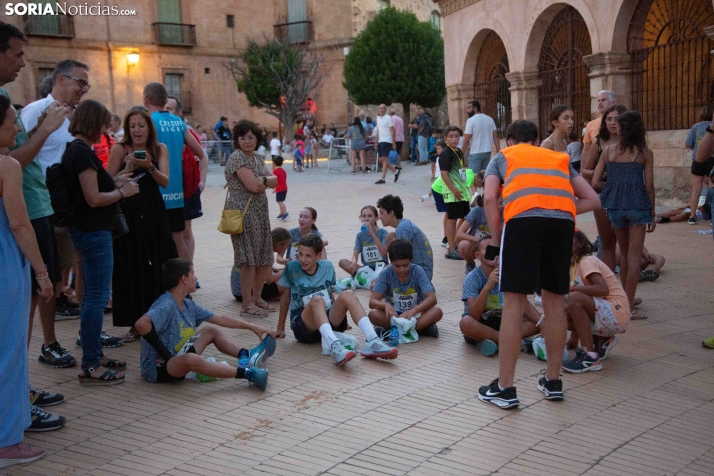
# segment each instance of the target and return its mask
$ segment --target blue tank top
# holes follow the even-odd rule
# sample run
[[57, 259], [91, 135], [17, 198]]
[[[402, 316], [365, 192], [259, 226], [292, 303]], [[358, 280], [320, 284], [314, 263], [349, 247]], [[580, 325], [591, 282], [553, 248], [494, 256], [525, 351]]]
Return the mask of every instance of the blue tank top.
[[167, 209], [183, 208], [184, 204], [183, 194], [182, 157], [186, 128], [185, 124], [181, 118], [168, 112], [161, 111], [152, 113], [151, 116], [156, 129], [158, 142], [165, 144], [168, 150], [169, 168], [169, 182], [166, 188], [160, 187], [161, 192]]
[[609, 147], [608, 149], [606, 168], [608, 179], [603, 189], [600, 197], [602, 208], [616, 210], [650, 210], [651, 206], [650, 199], [645, 187], [644, 176], [644, 165], [636, 162], [639, 155], [639, 151], [632, 162], [609, 162]]

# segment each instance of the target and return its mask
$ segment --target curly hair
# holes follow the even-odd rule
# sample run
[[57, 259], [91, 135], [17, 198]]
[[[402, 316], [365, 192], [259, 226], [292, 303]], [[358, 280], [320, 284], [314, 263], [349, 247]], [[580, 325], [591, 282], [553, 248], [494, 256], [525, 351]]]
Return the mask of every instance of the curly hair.
[[233, 140], [233, 144], [236, 149], [240, 149], [239, 144], [239, 138], [244, 136], [250, 132], [256, 137], [256, 141], [255, 150], [257, 150], [263, 137], [261, 128], [258, 125], [251, 121], [245, 120], [240, 120], [234, 127], [232, 132]]
[[617, 120], [620, 128], [620, 143], [619, 147], [622, 154], [626, 151], [634, 153], [636, 148], [641, 151], [647, 148], [646, 131], [642, 118], [639, 112], [634, 110], [630, 110], [620, 115]]
[[377, 202], [377, 208], [382, 208], [388, 212], [394, 212], [395, 217], [400, 220], [403, 219], [403, 213], [404, 207], [400, 197], [389, 194], [381, 198]]

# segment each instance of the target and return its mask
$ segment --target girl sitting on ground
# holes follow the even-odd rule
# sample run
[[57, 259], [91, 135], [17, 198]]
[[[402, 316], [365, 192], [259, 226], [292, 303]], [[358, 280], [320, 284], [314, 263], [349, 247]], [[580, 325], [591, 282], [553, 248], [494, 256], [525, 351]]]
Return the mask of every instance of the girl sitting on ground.
[[[315, 224], [317, 217], [317, 213], [315, 209], [311, 207], [305, 207], [299, 212], [298, 222], [299, 226], [290, 230], [289, 230], [291, 237], [290, 245], [285, 253], [285, 257], [289, 260], [295, 260], [297, 255], [298, 245], [301, 237], [309, 233], [314, 233], [322, 239], [324, 248], [328, 245], [328, 241], [318, 230]], [[326, 249], [323, 249], [321, 259], [326, 259]]]
[[[356, 237], [352, 258], [351, 260], [343, 259], [339, 260], [339, 267], [353, 277], [362, 266], [368, 266], [373, 269], [375, 269], [376, 264], [380, 262], [387, 263], [387, 252], [386, 239], [388, 234], [387, 230], [377, 227], [377, 218], [378, 214], [377, 209], [373, 206], [369, 205], [362, 208], [359, 218], [362, 224], [362, 228]], [[361, 253], [361, 258], [362, 264], [358, 264], [358, 258]]]

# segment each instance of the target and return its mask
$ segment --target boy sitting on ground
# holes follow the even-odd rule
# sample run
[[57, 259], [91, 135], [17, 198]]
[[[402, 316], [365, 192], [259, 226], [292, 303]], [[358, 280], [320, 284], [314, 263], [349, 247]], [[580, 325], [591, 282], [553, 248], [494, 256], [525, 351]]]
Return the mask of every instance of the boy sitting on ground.
[[[494, 240], [486, 233], [474, 247], [474, 260], [480, 260], [481, 265], [469, 273], [464, 281], [462, 299], [464, 303], [464, 313], [459, 325], [466, 342], [477, 345], [483, 356], [491, 356], [498, 351], [499, 334], [501, 323], [501, 316], [503, 305], [503, 295], [499, 289], [499, 274], [498, 257], [494, 260], [485, 259], [486, 246], [490, 245], [495, 246]], [[522, 319], [521, 330], [521, 337], [525, 338], [537, 334], [539, 330], [537, 324], [541, 316], [532, 304], [528, 302]]]
[[[264, 390], [267, 384], [268, 370], [256, 367], [273, 354], [275, 349], [274, 332], [241, 320], [216, 314], [200, 306], [186, 296], [196, 291], [196, 278], [191, 260], [177, 258], [168, 260], [162, 267], [162, 283], [168, 289], [137, 322], [135, 327], [144, 338], [141, 342], [141, 374], [147, 381], [161, 383], [180, 381], [191, 371], [213, 378], [244, 378]], [[232, 340], [216, 327], [210, 326], [201, 329], [200, 334], [196, 334], [196, 329], [204, 322], [227, 328], [252, 330], [260, 339], [267, 335], [258, 346], [249, 350], [238, 347]], [[223, 353], [239, 359], [238, 369], [219, 363], [208, 361], [201, 355], [210, 343]]]
[[408, 241], [401, 239], [395, 239], [390, 245], [388, 249], [389, 258], [391, 263], [382, 270], [375, 281], [369, 304], [370, 309], [369, 318], [373, 325], [383, 327], [382, 332], [390, 328], [390, 317], [395, 316], [407, 319], [417, 316], [416, 329], [418, 333], [432, 337], [439, 337], [438, 329], [436, 324], [443, 316], [442, 310], [438, 307], [435, 291], [424, 270], [416, 264], [412, 264], [413, 254], [412, 246]]
[[349, 290], [344, 291], [335, 298], [331, 290], [336, 282], [334, 267], [330, 261], [322, 260], [323, 242], [321, 238], [311, 232], [300, 238], [296, 259], [288, 262], [278, 284], [287, 291], [282, 294], [277, 332], [278, 337], [285, 337], [285, 323], [289, 309], [290, 313], [290, 326], [298, 343], [317, 343], [324, 339], [328, 344], [335, 364], [340, 367], [356, 356], [354, 352], [344, 347], [334, 332], [344, 332], [347, 328], [347, 311], [365, 335], [366, 342], [361, 353], [363, 357], [372, 358], [395, 359], [398, 352], [384, 343], [377, 335], [364, 309], [355, 294]]

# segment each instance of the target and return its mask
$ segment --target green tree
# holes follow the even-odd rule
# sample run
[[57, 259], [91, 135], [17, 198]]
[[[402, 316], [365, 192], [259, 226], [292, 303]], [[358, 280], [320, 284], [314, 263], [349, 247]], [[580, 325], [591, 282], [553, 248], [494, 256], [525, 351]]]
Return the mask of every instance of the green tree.
[[263, 108], [267, 114], [277, 118], [284, 124], [286, 132], [291, 131], [307, 99], [317, 95], [317, 89], [322, 85], [329, 74], [329, 69], [324, 67], [324, 58], [305, 46], [291, 44], [274, 39], [266, 39], [263, 44], [251, 39], [239, 54], [239, 61], [233, 61], [227, 65], [236, 80], [238, 91], [245, 94], [250, 106]]
[[[444, 69], [444, 44], [440, 32], [429, 22], [420, 22], [414, 14], [389, 7], [380, 11], [376, 16], [356, 38], [344, 62], [344, 86], [356, 104], [384, 104], [398, 103], [403, 105], [405, 127], [410, 121], [410, 104], [417, 104], [427, 107], [437, 107], [446, 96]], [[408, 148], [404, 148], [403, 155], [408, 155]]]

